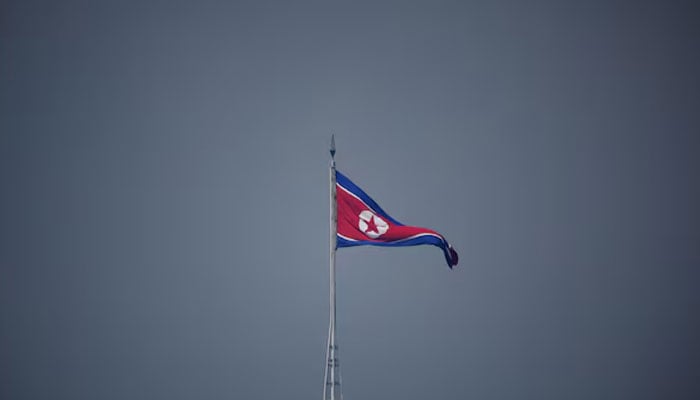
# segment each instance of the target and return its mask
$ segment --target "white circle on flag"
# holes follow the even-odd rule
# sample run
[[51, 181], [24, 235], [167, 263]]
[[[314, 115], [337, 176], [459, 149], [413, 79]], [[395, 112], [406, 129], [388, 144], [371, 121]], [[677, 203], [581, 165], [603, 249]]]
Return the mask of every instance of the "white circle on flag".
[[364, 210], [359, 214], [359, 218], [358, 227], [364, 234], [370, 238], [375, 239], [386, 233], [389, 228], [388, 224], [382, 219], [372, 212], [368, 210]]

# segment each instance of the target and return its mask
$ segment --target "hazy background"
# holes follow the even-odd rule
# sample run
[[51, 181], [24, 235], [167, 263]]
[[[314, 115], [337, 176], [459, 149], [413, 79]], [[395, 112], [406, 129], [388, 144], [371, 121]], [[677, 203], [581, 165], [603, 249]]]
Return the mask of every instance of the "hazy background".
[[461, 254], [460, 267], [451, 272], [435, 247], [341, 249], [338, 254], [338, 326], [345, 399], [700, 399], [700, 15], [690, 1], [481, 1], [477, 2], [287, 1], [1, 1], [0, 12], [0, 399], [321, 399], [328, 316], [328, 141], [336, 133], [338, 166], [398, 220], [442, 231]]

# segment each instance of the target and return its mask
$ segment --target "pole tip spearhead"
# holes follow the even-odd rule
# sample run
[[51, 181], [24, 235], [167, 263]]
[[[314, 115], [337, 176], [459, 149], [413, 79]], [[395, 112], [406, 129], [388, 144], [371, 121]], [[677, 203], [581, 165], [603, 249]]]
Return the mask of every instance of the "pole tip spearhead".
[[332, 134], [330, 148], [330, 154], [333, 159], [336, 151], [334, 138], [334, 134]]

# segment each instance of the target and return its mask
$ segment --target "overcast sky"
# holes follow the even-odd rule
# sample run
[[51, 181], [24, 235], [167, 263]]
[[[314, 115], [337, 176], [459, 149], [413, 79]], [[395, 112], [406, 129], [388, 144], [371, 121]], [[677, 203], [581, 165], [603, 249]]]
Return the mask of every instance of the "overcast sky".
[[446, 1], [250, 1], [3, 1], [0, 5], [0, 393], [1, 399], [321, 399], [328, 316], [328, 148], [331, 132], [336, 134], [338, 167], [399, 221], [438, 230], [460, 251], [460, 266], [450, 271], [440, 250], [434, 247], [341, 249], [338, 253], [338, 333], [345, 399], [700, 399], [700, 115], [700, 15], [691, 1]]

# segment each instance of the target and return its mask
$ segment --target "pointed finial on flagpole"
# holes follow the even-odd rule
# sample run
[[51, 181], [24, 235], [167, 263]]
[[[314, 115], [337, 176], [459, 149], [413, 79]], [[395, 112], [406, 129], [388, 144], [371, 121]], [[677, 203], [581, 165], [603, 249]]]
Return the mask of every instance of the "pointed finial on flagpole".
[[334, 138], [334, 134], [332, 134], [330, 146], [330, 152], [333, 164], [335, 164], [334, 156], [335, 156], [336, 151]]

